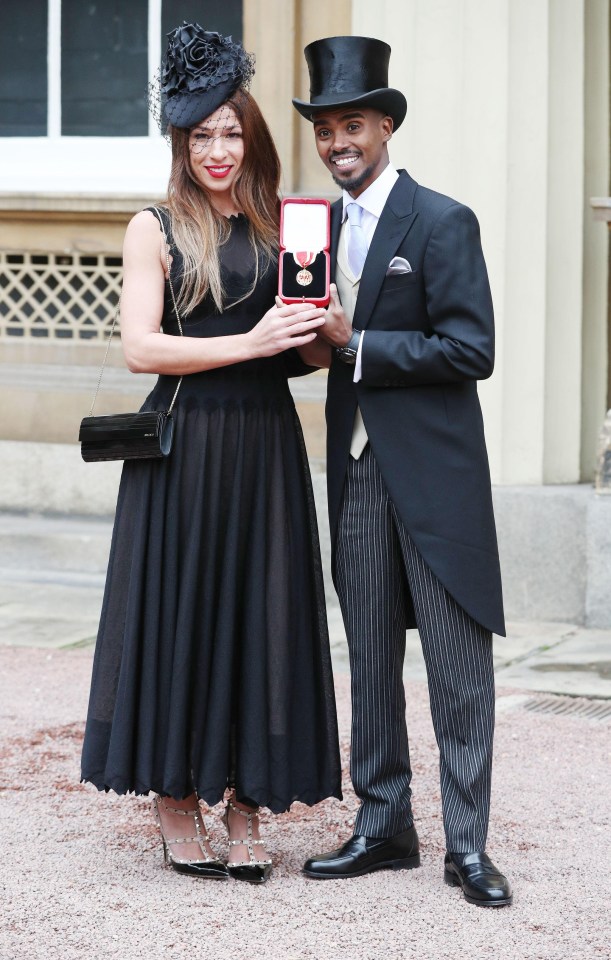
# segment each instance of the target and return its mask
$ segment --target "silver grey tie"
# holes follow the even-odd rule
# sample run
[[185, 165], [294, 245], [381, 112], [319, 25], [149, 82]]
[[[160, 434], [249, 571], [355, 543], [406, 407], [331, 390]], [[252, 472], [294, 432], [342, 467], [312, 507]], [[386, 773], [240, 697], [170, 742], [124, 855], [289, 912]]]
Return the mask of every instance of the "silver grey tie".
[[357, 202], [352, 202], [346, 205], [347, 214], [350, 227], [347, 250], [348, 260], [351, 269], [356, 279], [360, 278], [368, 250], [368, 244], [361, 223], [363, 209]]

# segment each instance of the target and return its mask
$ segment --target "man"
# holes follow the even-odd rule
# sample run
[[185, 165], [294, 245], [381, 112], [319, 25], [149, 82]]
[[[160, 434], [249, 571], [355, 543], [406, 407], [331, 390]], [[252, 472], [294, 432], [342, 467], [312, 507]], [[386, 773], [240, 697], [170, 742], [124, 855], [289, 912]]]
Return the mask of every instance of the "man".
[[492, 632], [504, 634], [501, 583], [486, 449], [476, 381], [492, 375], [494, 351], [493, 311], [477, 220], [466, 206], [418, 185], [405, 171], [397, 171], [389, 164], [388, 143], [407, 113], [405, 97], [387, 84], [390, 47], [377, 39], [337, 36], [316, 41], [304, 49], [311, 79], [310, 102], [294, 99], [295, 108], [312, 123], [318, 153], [344, 194], [332, 207], [332, 296], [323, 335], [333, 349], [328, 385], [328, 491], [334, 575], [348, 637], [352, 679], [353, 712], [351, 774], [360, 803], [353, 835], [340, 849], [307, 860], [305, 875], [322, 879], [358, 876], [381, 867], [419, 867], [419, 845], [411, 810], [410, 769], [402, 676], [406, 628], [418, 625], [427, 669], [433, 722], [440, 751], [441, 790], [447, 850], [444, 875], [447, 883], [461, 886], [467, 901], [486, 907], [511, 904], [511, 886], [486, 855], [494, 717]]

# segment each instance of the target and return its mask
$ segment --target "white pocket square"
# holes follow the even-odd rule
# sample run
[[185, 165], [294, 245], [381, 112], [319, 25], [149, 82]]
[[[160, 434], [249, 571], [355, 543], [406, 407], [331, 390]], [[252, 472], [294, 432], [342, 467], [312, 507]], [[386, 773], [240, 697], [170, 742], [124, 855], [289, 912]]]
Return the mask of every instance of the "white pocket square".
[[408, 260], [401, 257], [394, 257], [391, 261], [386, 272], [386, 276], [398, 275], [412, 272], [412, 268]]

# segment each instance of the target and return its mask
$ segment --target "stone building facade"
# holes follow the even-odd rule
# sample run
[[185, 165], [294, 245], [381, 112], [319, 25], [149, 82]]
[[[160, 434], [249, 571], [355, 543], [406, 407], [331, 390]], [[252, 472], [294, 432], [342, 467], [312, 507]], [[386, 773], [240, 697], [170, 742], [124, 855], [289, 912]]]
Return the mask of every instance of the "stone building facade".
[[[0, 9], [0, 446], [5, 466], [0, 509], [111, 511], [116, 471], [81, 466], [74, 440], [79, 418], [87, 412], [106, 331], [119, 293], [122, 233], [132, 213], [165, 193], [170, 151], [146, 112], [146, 84], [158, 65], [164, 32], [185, 18], [239, 37], [258, 57], [253, 90], [274, 133], [283, 164], [283, 192], [332, 197], [330, 178], [316, 157], [310, 128], [291, 107], [290, 96], [308, 94], [302, 47], [319, 36], [349, 33], [380, 37], [392, 46], [390, 82], [408, 97], [408, 118], [391, 142], [391, 159], [423, 183], [473, 206], [480, 221], [497, 317], [497, 363], [494, 377], [481, 386], [510, 618], [556, 619], [611, 627], [611, 497], [594, 494], [592, 483], [598, 435], [611, 402], [608, 233], [610, 0], [333, 0], [223, 0], [116, 0], [84, 5], [73, 0], [23, 0]], [[323, 373], [294, 388], [315, 471], [324, 469]], [[112, 345], [109, 377], [98, 410], [132, 409], [148, 384], [123, 372], [119, 344]]]

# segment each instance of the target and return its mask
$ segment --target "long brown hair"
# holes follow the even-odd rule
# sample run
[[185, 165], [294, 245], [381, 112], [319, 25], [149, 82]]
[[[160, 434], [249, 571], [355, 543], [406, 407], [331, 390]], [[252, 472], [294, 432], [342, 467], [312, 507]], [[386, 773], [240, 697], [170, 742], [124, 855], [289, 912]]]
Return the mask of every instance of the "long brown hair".
[[[210, 292], [218, 310], [222, 312], [224, 296], [221, 278], [218, 249], [228, 238], [230, 230], [229, 221], [215, 210], [206, 191], [196, 179], [191, 168], [189, 143], [190, 131], [186, 129], [172, 128], [172, 165], [168, 188], [167, 207], [170, 212], [175, 243], [183, 257], [184, 273], [178, 300], [179, 310], [187, 314]], [[241, 124], [244, 144], [244, 158], [232, 190], [232, 199], [248, 218], [250, 238], [256, 258], [255, 285], [261, 268], [278, 250], [280, 162], [272, 136], [255, 100], [246, 90], [239, 88], [227, 102], [234, 110]]]

